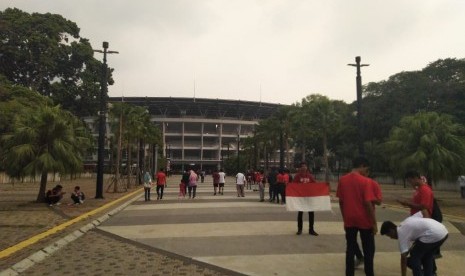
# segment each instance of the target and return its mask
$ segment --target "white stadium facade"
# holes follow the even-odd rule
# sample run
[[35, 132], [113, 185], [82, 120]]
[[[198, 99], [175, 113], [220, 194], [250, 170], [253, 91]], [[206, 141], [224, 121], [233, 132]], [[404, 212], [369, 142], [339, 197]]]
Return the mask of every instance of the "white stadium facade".
[[[252, 135], [256, 124], [261, 120], [270, 117], [282, 105], [269, 103], [234, 100], [194, 98], [158, 97], [109, 97], [109, 103], [122, 102], [133, 105], [145, 107], [149, 112], [152, 122], [158, 126], [161, 132], [164, 146], [163, 150], [164, 156], [169, 159], [171, 170], [178, 171], [182, 170], [188, 166], [194, 166], [199, 169], [208, 171], [213, 169], [220, 168], [223, 159], [236, 154], [239, 146], [240, 151], [241, 140]], [[97, 124], [88, 121], [94, 130]], [[107, 126], [107, 136], [109, 130]], [[92, 159], [96, 160], [96, 156]]]

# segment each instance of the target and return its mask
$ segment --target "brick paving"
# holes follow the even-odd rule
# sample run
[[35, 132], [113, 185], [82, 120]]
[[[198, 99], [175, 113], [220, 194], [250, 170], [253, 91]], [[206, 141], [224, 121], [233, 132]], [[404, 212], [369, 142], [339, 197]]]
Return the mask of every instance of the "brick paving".
[[[192, 259], [123, 239], [108, 233], [95, 229], [88, 232], [75, 241], [68, 244], [50, 257], [38, 263], [21, 274], [28, 275], [51, 275], [55, 274], [70, 275], [219, 275], [231, 275], [233, 272], [193, 260]], [[90, 178], [63, 182], [66, 191], [70, 192], [75, 185], [79, 185], [89, 198], [83, 206], [69, 206], [70, 199], [65, 198], [61, 206], [49, 207], [44, 204], [34, 203], [38, 187], [37, 183], [0, 184], [0, 251], [8, 248], [29, 237], [33, 236], [114, 200], [134, 190], [123, 193], [104, 193], [105, 199], [94, 199], [90, 197], [94, 194], [95, 182]], [[61, 232], [52, 235], [10, 256], [0, 259], [0, 275], [7, 269], [25, 258], [77, 230], [103, 214], [103, 212], [72, 225]], [[435, 191], [436, 196], [439, 200], [444, 215], [451, 215], [456, 226], [464, 235], [465, 207], [465, 200], [461, 199], [458, 192]], [[397, 206], [395, 199], [401, 197], [410, 197], [411, 189], [390, 185], [383, 185], [383, 194], [385, 198], [385, 203]], [[177, 183], [179, 177], [174, 177], [170, 180]], [[55, 185], [50, 182], [49, 187]]]

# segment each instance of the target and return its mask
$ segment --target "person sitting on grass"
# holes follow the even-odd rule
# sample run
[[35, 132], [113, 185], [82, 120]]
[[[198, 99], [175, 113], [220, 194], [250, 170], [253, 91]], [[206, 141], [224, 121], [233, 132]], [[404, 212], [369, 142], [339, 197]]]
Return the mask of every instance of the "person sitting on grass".
[[49, 204], [49, 206], [58, 205], [62, 203], [58, 202], [64, 197], [62, 196], [66, 193], [63, 191], [62, 192], [63, 187], [59, 184], [52, 189], [47, 191], [45, 197], [47, 204]]
[[74, 204], [83, 204], [84, 202], [85, 197], [84, 193], [80, 190], [80, 186], [75, 186], [73, 193], [71, 195], [71, 199], [72, 199]]

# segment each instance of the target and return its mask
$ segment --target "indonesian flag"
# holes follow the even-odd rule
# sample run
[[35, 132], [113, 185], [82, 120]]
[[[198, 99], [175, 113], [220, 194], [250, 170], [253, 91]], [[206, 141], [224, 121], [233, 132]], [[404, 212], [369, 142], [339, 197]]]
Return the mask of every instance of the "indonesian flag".
[[306, 212], [313, 211], [331, 211], [330, 192], [328, 183], [320, 182], [315, 182], [311, 183], [288, 183], [286, 187], [286, 209], [289, 211], [302, 211]]

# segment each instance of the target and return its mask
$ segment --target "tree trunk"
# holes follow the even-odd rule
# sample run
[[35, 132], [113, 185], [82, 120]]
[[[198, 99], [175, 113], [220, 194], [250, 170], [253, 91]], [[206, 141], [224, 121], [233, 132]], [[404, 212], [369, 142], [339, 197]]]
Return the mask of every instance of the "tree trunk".
[[289, 169], [291, 168], [290, 159], [289, 142], [287, 135], [285, 136], [286, 140], [285, 138], [286, 154], [286, 160], [287, 168]]
[[39, 193], [38, 193], [36, 202], [40, 203], [44, 203], [45, 201], [45, 194], [47, 182], [47, 178], [48, 174], [47, 172], [42, 172], [41, 177], [40, 185], [39, 189]]
[[327, 136], [325, 133], [323, 136], [323, 149], [324, 159], [325, 175], [325, 182], [329, 182], [329, 167], [328, 158], [327, 141]]
[[131, 180], [132, 174], [132, 159], [131, 148], [131, 144], [130, 140], [128, 140], [127, 151], [128, 151], [127, 156], [128, 154], [127, 161], [127, 185], [128, 189], [132, 188]]

